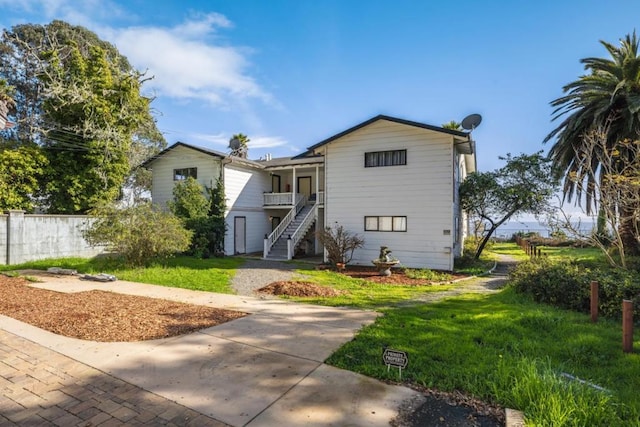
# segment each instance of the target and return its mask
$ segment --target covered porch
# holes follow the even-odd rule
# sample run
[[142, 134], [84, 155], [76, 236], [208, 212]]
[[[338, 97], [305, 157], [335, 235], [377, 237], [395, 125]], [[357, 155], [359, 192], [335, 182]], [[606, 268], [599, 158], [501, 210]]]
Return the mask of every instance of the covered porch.
[[274, 209], [293, 208], [299, 199], [296, 195], [302, 195], [307, 203], [323, 205], [325, 196], [324, 189], [324, 166], [322, 158], [312, 158], [308, 159], [290, 160], [290, 162], [297, 162], [304, 161], [304, 163], [295, 164], [270, 165], [265, 168], [270, 174], [271, 178], [271, 192], [264, 193], [263, 198], [263, 207], [267, 209]]

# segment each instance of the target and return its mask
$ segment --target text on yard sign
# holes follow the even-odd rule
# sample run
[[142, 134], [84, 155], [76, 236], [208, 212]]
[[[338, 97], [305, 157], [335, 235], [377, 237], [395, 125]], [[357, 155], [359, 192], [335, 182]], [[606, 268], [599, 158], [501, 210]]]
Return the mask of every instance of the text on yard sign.
[[402, 368], [406, 368], [408, 364], [408, 358], [407, 353], [402, 351], [390, 349], [384, 349], [383, 357], [384, 363], [387, 365], [394, 366]]

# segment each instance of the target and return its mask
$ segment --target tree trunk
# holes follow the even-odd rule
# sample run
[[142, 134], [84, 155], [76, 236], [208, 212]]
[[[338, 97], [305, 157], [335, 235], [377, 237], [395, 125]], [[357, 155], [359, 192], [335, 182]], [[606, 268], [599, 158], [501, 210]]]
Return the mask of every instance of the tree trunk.
[[629, 209], [622, 209], [619, 227], [619, 232], [624, 250], [625, 256], [636, 256], [640, 255], [640, 247], [636, 235], [636, 231], [638, 224], [634, 221], [633, 212]]
[[479, 259], [480, 256], [489, 240], [499, 225], [495, 225], [490, 228], [488, 233], [485, 236], [479, 246], [474, 257], [475, 259]]

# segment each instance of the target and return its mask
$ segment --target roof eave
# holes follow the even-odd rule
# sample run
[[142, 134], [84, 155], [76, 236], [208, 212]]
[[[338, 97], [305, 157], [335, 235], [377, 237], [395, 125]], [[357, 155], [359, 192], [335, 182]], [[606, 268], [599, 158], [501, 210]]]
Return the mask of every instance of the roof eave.
[[314, 153], [315, 150], [327, 144], [380, 120], [384, 120], [392, 122], [434, 131], [452, 135], [456, 138], [464, 138], [469, 139], [469, 135], [467, 133], [426, 124], [384, 115], [378, 115], [374, 117], [322, 141], [307, 148], [306, 152], [301, 154], [300, 156], [310, 153]]

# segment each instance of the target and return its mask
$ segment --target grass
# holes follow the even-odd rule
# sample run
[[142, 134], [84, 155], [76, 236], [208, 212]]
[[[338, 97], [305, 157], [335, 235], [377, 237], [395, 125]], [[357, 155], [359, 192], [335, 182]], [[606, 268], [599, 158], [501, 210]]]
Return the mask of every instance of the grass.
[[[467, 295], [432, 304], [401, 308], [387, 308], [374, 325], [364, 328], [353, 341], [340, 348], [327, 362], [336, 366], [385, 380], [398, 380], [398, 370], [388, 371], [380, 358], [386, 346], [408, 352], [410, 365], [403, 372], [403, 381], [448, 391], [462, 390], [484, 399], [524, 411], [529, 422], [538, 426], [595, 426], [640, 425], [640, 401], [636, 393], [640, 385], [640, 354], [622, 354], [619, 325], [606, 322], [591, 324], [587, 316], [539, 305], [509, 289], [493, 295]], [[567, 380], [561, 376], [564, 372], [608, 389], [611, 393], [601, 392], [579, 382]], [[640, 339], [635, 339], [636, 348], [640, 343]]]
[[448, 273], [426, 269], [417, 269], [405, 268], [404, 272], [408, 278], [417, 279], [429, 280], [437, 282], [441, 282], [448, 281], [453, 279], [452, 275]]
[[553, 260], [566, 260], [568, 259], [577, 261], [583, 263], [606, 265], [606, 261], [602, 252], [599, 248], [591, 247], [580, 248], [570, 247], [561, 247], [539, 246], [543, 254]]
[[506, 255], [511, 257], [517, 261], [526, 261], [530, 258], [519, 246], [512, 242], [497, 242], [493, 243], [490, 250], [496, 254]]
[[440, 285], [410, 286], [387, 285], [379, 284], [325, 270], [321, 271], [309, 268], [302, 268], [295, 271], [302, 276], [296, 279], [332, 288], [344, 292], [344, 294], [336, 297], [287, 297], [291, 300], [327, 306], [346, 306], [363, 309], [378, 309], [395, 305], [423, 294], [451, 289], [456, 285]]
[[16, 265], [0, 266], [0, 271], [4, 271], [28, 269], [46, 269], [50, 267], [56, 267], [74, 269], [81, 273], [105, 273], [112, 274], [121, 280], [152, 284], [173, 287], [221, 293], [233, 293], [230, 283], [235, 271], [242, 263], [244, 259], [235, 257], [199, 259], [183, 256], [167, 259], [163, 264], [156, 264], [146, 267], [131, 268], [123, 266], [118, 260], [105, 257], [87, 258], [69, 258], [42, 260]]
[[[625, 354], [621, 351], [620, 325], [605, 321], [595, 324], [590, 323], [587, 316], [538, 304], [508, 288], [500, 293], [489, 295], [465, 295], [435, 303], [407, 306], [403, 303], [426, 293], [448, 290], [461, 284], [412, 287], [381, 285], [327, 271], [316, 271], [310, 266], [301, 266], [297, 271], [300, 279], [344, 291], [344, 295], [334, 298], [289, 298], [315, 304], [373, 309], [385, 313], [374, 324], [363, 329], [353, 341], [340, 348], [327, 362], [336, 366], [385, 380], [398, 380], [397, 370], [388, 370], [380, 358], [385, 347], [407, 351], [410, 365], [403, 372], [403, 381], [447, 391], [461, 390], [485, 400], [524, 411], [529, 423], [539, 426], [607, 426], [640, 425], [640, 399], [636, 396], [640, 385], [640, 357], [639, 353]], [[49, 260], [14, 266], [0, 266], [0, 270], [57, 267], [72, 268], [84, 273], [102, 272], [116, 275], [119, 279], [194, 289], [231, 293], [230, 280], [243, 259], [234, 257], [204, 260], [178, 256], [163, 264], [141, 269], [124, 268], [114, 261], [105, 258]], [[485, 265], [493, 265], [494, 253], [508, 255], [518, 260], [529, 259], [514, 243], [495, 243], [477, 264], [472, 263], [456, 270], [486, 272]], [[592, 249], [553, 248], [549, 256], [597, 262], [599, 254]], [[563, 372], [602, 387], [609, 391], [601, 391], [577, 381], [567, 380]], [[417, 270], [411, 274], [428, 275], [432, 272]], [[640, 347], [636, 333], [635, 348]]]

